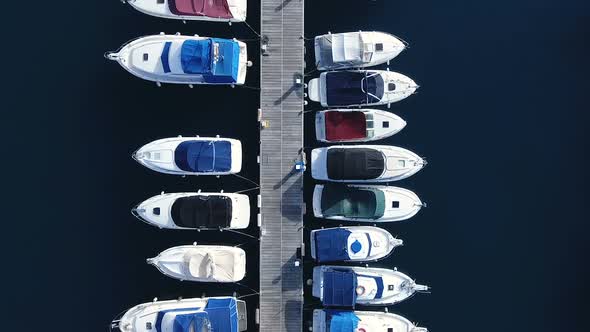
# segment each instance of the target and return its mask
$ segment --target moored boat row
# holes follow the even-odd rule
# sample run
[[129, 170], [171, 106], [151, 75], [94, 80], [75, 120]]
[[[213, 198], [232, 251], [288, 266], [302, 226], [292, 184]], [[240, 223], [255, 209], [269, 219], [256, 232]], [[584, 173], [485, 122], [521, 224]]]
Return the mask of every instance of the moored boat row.
[[[307, 83], [309, 98], [325, 107], [339, 107], [318, 112], [315, 120], [317, 141], [328, 143], [363, 143], [385, 139], [401, 131], [407, 123], [398, 116], [375, 108], [352, 110], [347, 107], [391, 105], [415, 93], [418, 85], [405, 75], [387, 70], [363, 69], [389, 62], [406, 48], [406, 42], [388, 33], [359, 31], [318, 36], [314, 41], [316, 64], [319, 70], [329, 70]], [[377, 145], [344, 145], [317, 148], [311, 152], [311, 176], [322, 183], [315, 185], [312, 204], [314, 216], [322, 219], [361, 222], [386, 222], [406, 220], [414, 216], [424, 205], [416, 194], [406, 189], [378, 184], [407, 178], [418, 172], [426, 163], [423, 158], [401, 147]], [[351, 266], [319, 265], [313, 269], [312, 294], [320, 300], [325, 309], [316, 309], [313, 314], [312, 330], [329, 332], [386, 330], [396, 332], [426, 332], [400, 315], [373, 311], [355, 311], [356, 306], [383, 306], [398, 303], [428, 289], [397, 269]], [[245, 84], [249, 62], [246, 43], [237, 39], [161, 34], [137, 38], [123, 45], [118, 51], [106, 53], [106, 58], [117, 62], [133, 76], [158, 83], [194, 85], [200, 84], [237, 86]], [[247, 304], [233, 295], [150, 302], [134, 306], [112, 322], [111, 327], [124, 332], [172, 331], [176, 332], [213, 331], [235, 332], [247, 330]], [[147, 224], [163, 229], [208, 231], [213, 230], [243, 230], [250, 225], [250, 199], [246, 194], [217, 192], [199, 192], [161, 193], [140, 203], [132, 209], [133, 215]], [[242, 167], [242, 143], [237, 139], [216, 137], [179, 137], [158, 139], [141, 147], [131, 155], [139, 164], [159, 173], [182, 176], [220, 176], [240, 173]], [[241, 248], [223, 245], [201, 245], [196, 243], [167, 248], [146, 261], [164, 275], [182, 281], [217, 283], [239, 282], [246, 274], [246, 252]], [[386, 258], [404, 242], [384, 229], [373, 226], [342, 226], [310, 231], [311, 256], [318, 263], [337, 263], [372, 262]], [[132, 7], [144, 13], [163, 18], [225, 22], [244, 22], [246, 18], [247, 0], [164, 0], [160, 1], [126, 0]]]
[[[319, 70], [327, 70], [307, 83], [308, 98], [330, 109], [318, 111], [315, 116], [315, 135], [318, 142], [335, 145], [313, 149], [310, 157], [312, 178], [317, 181], [312, 196], [312, 214], [317, 219], [365, 223], [382, 223], [411, 219], [425, 205], [416, 194], [408, 189], [386, 185], [390, 182], [403, 180], [419, 172], [426, 164], [425, 159], [411, 151], [397, 146], [377, 145], [373, 142], [391, 137], [406, 127], [406, 122], [398, 116], [387, 111], [371, 108], [352, 109], [347, 107], [389, 106], [415, 93], [419, 85], [405, 75], [387, 70], [364, 69], [386, 63], [401, 53], [407, 46], [406, 42], [388, 33], [359, 31], [315, 36], [315, 49], [316, 65]], [[363, 263], [379, 261], [391, 255], [394, 249], [405, 244], [383, 228], [372, 226], [342, 226], [337, 227], [313, 229], [310, 238], [311, 256], [318, 265], [313, 268], [312, 293], [326, 309], [315, 309], [313, 316], [313, 331], [376, 331], [415, 332], [428, 330], [417, 326], [402, 316], [386, 312], [355, 310], [357, 306], [387, 306], [401, 302], [420, 292], [427, 292], [430, 287], [418, 284], [412, 278], [396, 269], [345, 265], [324, 265], [328, 263]], [[343, 145], [351, 142], [358, 145]]]

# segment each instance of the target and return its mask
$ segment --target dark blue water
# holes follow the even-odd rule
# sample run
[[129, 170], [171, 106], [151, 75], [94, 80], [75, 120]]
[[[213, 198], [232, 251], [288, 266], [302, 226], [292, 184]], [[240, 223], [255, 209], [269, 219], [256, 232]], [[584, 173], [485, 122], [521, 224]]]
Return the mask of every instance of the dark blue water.
[[[411, 48], [392, 62], [389, 69], [405, 73], [422, 85], [418, 93], [390, 108], [409, 123], [399, 135], [378, 143], [400, 145], [427, 157], [431, 164], [415, 176], [396, 184], [413, 190], [430, 205], [410, 221], [385, 226], [408, 244], [378, 266], [396, 267], [434, 288], [432, 294], [417, 296], [391, 309], [436, 331], [584, 331], [589, 291], [587, 203], [589, 182], [588, 123], [590, 4], [584, 1], [363, 1], [306, 1], [306, 35], [310, 37], [327, 31], [380, 30], [395, 33], [411, 43]], [[165, 86], [161, 88], [132, 77], [120, 67], [103, 59], [101, 54], [136, 36], [164, 31], [247, 39], [256, 37], [244, 26], [193, 22], [188, 24], [145, 16], [114, 1], [45, 3], [27, 12], [32, 21], [22, 23], [22, 9], [4, 18], [11, 31], [20, 30], [19, 38], [5, 42], [5, 82], [11, 82], [4, 99], [5, 147], [4, 161], [5, 193], [11, 197], [5, 207], [5, 304], [16, 316], [5, 316], [10, 330], [28, 330], [103, 331], [113, 316], [132, 305], [152, 299], [225, 294], [234, 291], [246, 295], [258, 284], [257, 241], [230, 233], [163, 232], [135, 220], [128, 212], [134, 204], [163, 190], [169, 192], [201, 189], [234, 191], [250, 188], [250, 184], [237, 178], [181, 178], [154, 173], [137, 165], [129, 156], [138, 146], [157, 138], [179, 135], [223, 135], [244, 141], [243, 176], [258, 181], [257, 90], [241, 88]], [[144, 261], [167, 247], [195, 242], [242, 244], [249, 254], [246, 286], [216, 286], [182, 283], [164, 276]], [[258, 85], [257, 42], [250, 42], [250, 58], [256, 63], [249, 73], [247, 85]], [[249, 1], [249, 23], [259, 29], [258, 1]], [[306, 146], [314, 147], [312, 126], [306, 126]], [[315, 220], [306, 220], [309, 228], [322, 225]], [[257, 297], [248, 297], [252, 309]], [[306, 193], [313, 189], [308, 179]], [[254, 225], [246, 232], [256, 234]], [[10, 49], [26, 52], [11, 54]]]

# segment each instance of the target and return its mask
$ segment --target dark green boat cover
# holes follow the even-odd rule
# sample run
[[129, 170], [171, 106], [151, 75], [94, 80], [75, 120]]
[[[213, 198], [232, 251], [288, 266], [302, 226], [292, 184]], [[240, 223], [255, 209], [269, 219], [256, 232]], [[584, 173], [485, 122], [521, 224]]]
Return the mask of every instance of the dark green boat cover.
[[326, 217], [335, 216], [339, 216], [352, 218], [371, 219], [379, 219], [384, 215], [385, 207], [385, 196], [383, 192], [377, 189], [348, 187], [344, 185], [325, 185], [322, 192], [321, 203], [322, 214]]

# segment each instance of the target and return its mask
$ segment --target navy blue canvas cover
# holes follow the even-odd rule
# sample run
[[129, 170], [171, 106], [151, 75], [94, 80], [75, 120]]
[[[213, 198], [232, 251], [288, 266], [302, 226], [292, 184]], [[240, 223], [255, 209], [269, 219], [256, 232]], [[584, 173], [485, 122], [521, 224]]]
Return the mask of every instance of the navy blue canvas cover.
[[314, 232], [316, 252], [316, 259], [318, 262], [335, 261], [347, 260], [350, 258], [348, 252], [347, 245], [348, 238], [351, 232], [345, 229], [339, 228], [334, 229], [327, 229]]
[[328, 270], [323, 273], [323, 296], [322, 301], [325, 306], [349, 306], [354, 307], [356, 300], [356, 296], [357, 278], [355, 273], [349, 270]]
[[384, 89], [384, 82], [380, 75], [369, 76], [366, 71], [336, 71], [326, 73], [326, 90], [327, 104], [330, 106], [338, 106], [359, 105], [378, 102], [383, 97]]
[[237, 309], [237, 304], [235, 298], [224, 298], [220, 299], [209, 299], [205, 309], [209, 315], [209, 319], [211, 323], [212, 331], [217, 332], [238, 332], [238, 321], [239, 319]]
[[169, 73], [171, 70], [169, 64], [169, 56], [170, 48], [172, 43], [167, 41], [164, 45], [164, 47], [161, 55], [160, 58], [163, 68], [164, 73]]
[[356, 332], [360, 319], [355, 315], [353, 311], [325, 310], [326, 314], [328, 329], [326, 329], [330, 332]]
[[211, 72], [211, 48], [212, 42], [209, 38], [204, 40], [188, 40], [184, 41], [181, 47], [181, 63], [183, 71], [188, 74], [206, 74]]
[[231, 170], [231, 143], [227, 141], [204, 141], [195, 140], [191, 141], [185, 141], [179, 144], [175, 150], [175, 164], [183, 171], [205, 173], [212, 172], [227, 172]]

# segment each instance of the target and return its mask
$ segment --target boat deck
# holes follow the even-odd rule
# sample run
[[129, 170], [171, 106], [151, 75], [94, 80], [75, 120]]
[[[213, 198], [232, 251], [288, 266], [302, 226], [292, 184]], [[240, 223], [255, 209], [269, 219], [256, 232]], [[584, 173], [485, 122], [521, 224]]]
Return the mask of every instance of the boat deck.
[[302, 332], [303, 286], [303, 264], [298, 264], [303, 240], [303, 174], [295, 170], [295, 163], [302, 158], [300, 154], [303, 146], [303, 109], [304, 105], [303, 86], [295, 81], [301, 78], [304, 70], [304, 42], [302, 38], [304, 26], [304, 0], [261, 0], [261, 32], [263, 44], [267, 44], [267, 49], [260, 56], [261, 66], [260, 119], [261, 123], [260, 146], [260, 217], [259, 222], [261, 227], [260, 256], [260, 290], [259, 331], [279, 331]]

